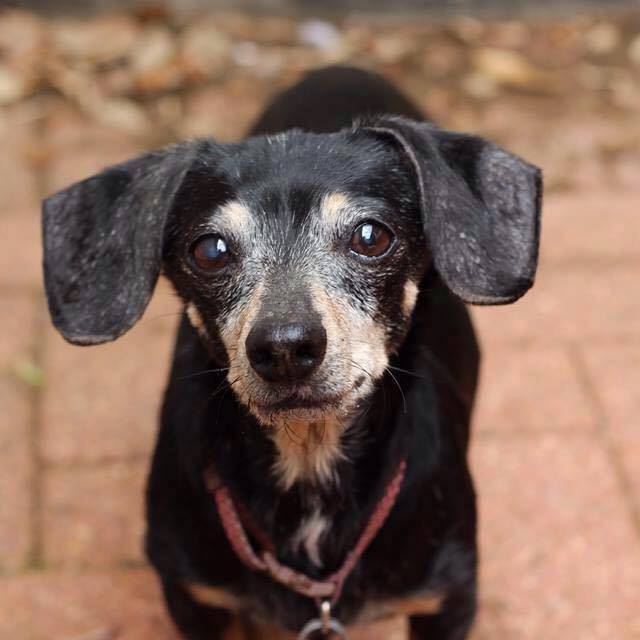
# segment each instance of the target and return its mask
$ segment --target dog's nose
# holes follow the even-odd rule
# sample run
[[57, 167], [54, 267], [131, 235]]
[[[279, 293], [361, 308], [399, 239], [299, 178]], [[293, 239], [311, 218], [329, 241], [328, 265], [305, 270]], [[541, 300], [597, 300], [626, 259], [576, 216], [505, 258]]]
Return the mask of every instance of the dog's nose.
[[252, 367], [262, 378], [270, 382], [297, 381], [310, 376], [322, 362], [326, 349], [326, 332], [322, 324], [294, 322], [286, 324], [259, 323], [251, 329], [246, 340], [246, 351]]

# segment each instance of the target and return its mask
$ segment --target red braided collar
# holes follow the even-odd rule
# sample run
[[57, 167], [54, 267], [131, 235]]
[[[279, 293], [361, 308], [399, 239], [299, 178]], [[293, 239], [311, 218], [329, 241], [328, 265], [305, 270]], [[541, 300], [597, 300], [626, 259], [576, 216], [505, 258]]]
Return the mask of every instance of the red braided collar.
[[[354, 547], [346, 556], [340, 568], [323, 580], [315, 580], [278, 562], [273, 544], [253, 523], [241, 505], [237, 508], [228, 489], [218, 483], [214, 473], [205, 473], [206, 487], [213, 496], [224, 531], [231, 546], [240, 560], [250, 569], [267, 573], [277, 582], [302, 595], [314, 598], [330, 599], [333, 606], [338, 601], [345, 581], [358, 561], [384, 524], [394, 505], [404, 477], [407, 461], [402, 460], [387, 485], [383, 494], [371, 514]], [[259, 542], [263, 546], [259, 556], [255, 553], [246, 534], [245, 525]]]

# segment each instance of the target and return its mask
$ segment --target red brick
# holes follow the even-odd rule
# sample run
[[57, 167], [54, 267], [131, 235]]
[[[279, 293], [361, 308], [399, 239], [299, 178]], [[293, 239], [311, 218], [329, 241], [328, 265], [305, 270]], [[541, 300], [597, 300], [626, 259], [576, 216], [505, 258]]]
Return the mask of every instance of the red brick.
[[90, 117], [85, 113], [63, 100], [51, 100], [47, 116], [47, 141], [52, 150], [56, 152], [65, 149], [85, 149], [93, 147], [109, 147], [113, 145], [127, 145], [138, 146], [142, 144], [140, 137], [100, 122]]
[[497, 307], [474, 307], [472, 313], [483, 343], [487, 344], [520, 342], [525, 343], [556, 343], [560, 341], [576, 341], [582, 343], [617, 340], [640, 335], [640, 298], [637, 294], [638, 284], [638, 268], [630, 265], [620, 265], [606, 268], [594, 263], [589, 265], [559, 268], [543, 267], [534, 288], [513, 305]]
[[[596, 191], [577, 191], [559, 194], [551, 194], [545, 201], [543, 216], [541, 251], [543, 260], [550, 262], [565, 262], [573, 260], [589, 261], [630, 259], [640, 260], [638, 249], [638, 238], [640, 234], [640, 191], [610, 190], [598, 190]], [[639, 260], [636, 270], [640, 268]]]
[[19, 380], [15, 368], [22, 362], [29, 361], [35, 308], [32, 299], [26, 296], [2, 294], [0, 306], [0, 400], [0, 453], [1, 459], [0, 490], [0, 573], [17, 569], [25, 562], [30, 543], [30, 485], [32, 469], [29, 445], [31, 413], [29, 391], [24, 382]]
[[43, 406], [42, 447], [44, 458], [50, 462], [91, 461], [136, 456], [147, 456], [150, 452], [157, 428], [159, 410], [168, 372], [174, 333], [180, 307], [173, 293], [163, 284], [158, 289], [150, 306], [136, 327], [116, 342], [88, 348], [69, 345], [50, 328], [45, 359], [46, 381]]
[[134, 463], [116, 463], [104, 465], [93, 465], [88, 468], [61, 467], [47, 470], [44, 484], [43, 505], [44, 556], [46, 564], [56, 567], [111, 567], [142, 560], [144, 482], [146, 477], [148, 461]]
[[179, 640], [164, 609], [162, 597], [155, 578], [147, 569], [97, 573], [53, 572], [27, 574], [0, 580], [1, 604], [0, 609], [0, 637], [18, 640], [49, 640], [53, 639], [118, 640]]
[[0, 286], [34, 288], [40, 288], [42, 284], [42, 254], [40, 217], [39, 211], [31, 210], [25, 210], [5, 215], [0, 215]]
[[132, 142], [124, 140], [119, 144], [114, 141], [110, 144], [100, 144], [94, 145], [89, 142], [81, 147], [64, 148], [64, 152], [52, 159], [47, 175], [46, 184], [47, 195], [93, 175], [110, 165], [125, 161], [145, 151], [143, 147]]
[[640, 610], [637, 605], [640, 580], [640, 546], [615, 479], [615, 474], [596, 435], [566, 434], [540, 434], [507, 438], [488, 436], [477, 440], [473, 452], [473, 465], [480, 504], [481, 542], [481, 594], [487, 613], [481, 620], [479, 638], [508, 638], [512, 640], [561, 640], [579, 638], [587, 640], [633, 639], [640, 630]]
[[605, 427], [608, 431], [620, 458], [639, 514], [640, 511], [640, 344], [633, 344], [612, 346], [584, 345], [584, 354], [593, 390], [604, 409], [606, 421]]
[[[221, 141], [235, 140], [242, 137], [259, 114], [266, 98], [264, 84], [245, 78], [237, 78], [223, 86], [211, 87], [198, 90], [189, 95], [186, 101], [186, 114], [181, 132], [182, 137], [189, 137], [212, 136]], [[246, 98], [247, 93], [251, 95], [251, 99]]]
[[594, 428], [596, 423], [590, 405], [580, 385], [566, 349], [560, 346], [541, 346], [537, 348], [509, 347], [493, 345], [483, 352], [481, 381], [474, 421], [477, 429], [522, 431], [532, 429], [565, 429], [569, 428], [588, 429]]
[[0, 191], [0, 214], [9, 213], [36, 207], [38, 202], [38, 196], [37, 183], [30, 157], [34, 147], [34, 115], [26, 104], [4, 109], [0, 114], [0, 147], [2, 151], [0, 155], [0, 174], [2, 178], [2, 187]]
[[110, 165], [127, 160], [143, 152], [146, 146], [140, 138], [97, 123], [77, 110], [63, 103], [54, 103], [51, 108], [47, 123], [47, 137], [50, 159], [46, 174], [45, 187], [46, 193], [51, 193], [94, 174]]

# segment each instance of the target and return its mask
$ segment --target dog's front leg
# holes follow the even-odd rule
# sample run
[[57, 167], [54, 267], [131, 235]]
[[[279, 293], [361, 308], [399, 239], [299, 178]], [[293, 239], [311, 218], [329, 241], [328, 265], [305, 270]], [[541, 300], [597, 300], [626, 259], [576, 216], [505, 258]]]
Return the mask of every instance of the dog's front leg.
[[195, 601], [179, 582], [166, 578], [162, 578], [162, 586], [164, 595], [172, 620], [186, 640], [224, 640], [226, 632], [234, 621], [234, 615], [225, 609], [201, 604]]
[[449, 594], [443, 603], [441, 611], [434, 615], [418, 615], [410, 617], [411, 640], [463, 640], [467, 638], [474, 619], [476, 607], [475, 588], [462, 588]]

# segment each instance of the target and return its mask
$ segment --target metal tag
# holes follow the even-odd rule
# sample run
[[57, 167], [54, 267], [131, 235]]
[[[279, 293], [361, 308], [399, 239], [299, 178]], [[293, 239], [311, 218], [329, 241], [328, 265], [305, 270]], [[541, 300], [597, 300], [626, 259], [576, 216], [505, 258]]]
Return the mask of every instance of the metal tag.
[[314, 634], [318, 632], [322, 632], [323, 636], [330, 637], [336, 636], [340, 640], [347, 640], [346, 632], [343, 626], [335, 619], [331, 618], [325, 623], [318, 618], [309, 621], [299, 633], [297, 640], [308, 640], [314, 637]]
[[321, 633], [323, 637], [328, 637], [337, 636], [338, 640], [347, 640], [346, 632], [344, 628], [337, 619], [331, 617], [331, 604], [329, 600], [323, 600], [319, 605], [320, 613], [320, 617], [311, 620], [303, 627], [298, 636], [298, 640], [310, 640], [317, 632]]

